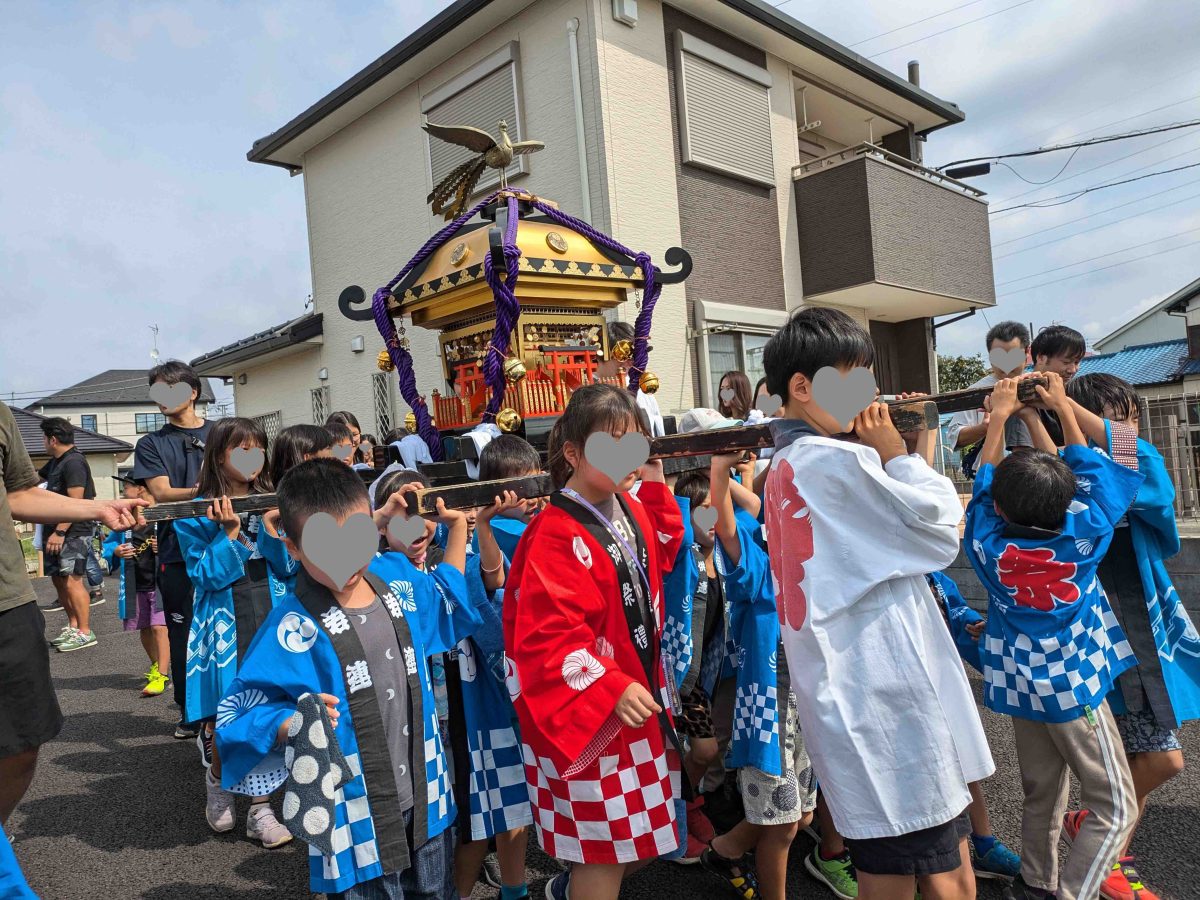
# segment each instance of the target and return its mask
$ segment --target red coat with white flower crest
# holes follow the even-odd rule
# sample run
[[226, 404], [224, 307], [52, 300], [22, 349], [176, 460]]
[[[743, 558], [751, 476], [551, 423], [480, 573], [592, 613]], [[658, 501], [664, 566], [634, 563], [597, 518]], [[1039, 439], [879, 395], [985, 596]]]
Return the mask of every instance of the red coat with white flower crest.
[[[629, 632], [615, 565], [603, 546], [569, 514], [551, 505], [538, 515], [523, 534], [508, 576], [503, 612], [506, 655], [506, 682], [520, 721], [530, 793], [542, 846], [553, 856], [575, 862], [628, 862], [674, 850], [674, 812], [670, 800], [678, 785], [678, 761], [668, 749], [657, 717], [635, 729], [622, 725], [614, 715], [615, 704], [632, 681], [641, 682], [663, 705], [664, 679], [658, 649], [663, 622], [662, 579], [673, 563], [684, 533], [679, 508], [669, 490], [661, 483], [645, 482], [628, 501], [633, 523], [645, 537], [649, 560], [647, 570], [656, 621], [654, 683], [649, 684]], [[610, 814], [617, 797], [628, 820]]]

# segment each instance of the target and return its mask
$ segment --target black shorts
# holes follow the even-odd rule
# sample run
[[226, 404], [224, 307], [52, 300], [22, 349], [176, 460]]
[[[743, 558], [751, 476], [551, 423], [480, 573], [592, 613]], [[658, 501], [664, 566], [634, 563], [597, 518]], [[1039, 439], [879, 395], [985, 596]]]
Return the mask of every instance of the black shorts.
[[953, 871], [961, 865], [960, 842], [970, 833], [971, 827], [969, 819], [965, 811], [954, 819], [941, 825], [897, 836], [869, 839], [846, 840], [851, 860], [856, 869], [868, 874], [921, 876], [938, 874]]
[[48, 647], [45, 636], [45, 620], [36, 602], [29, 602], [0, 613], [0, 758], [14, 755], [37, 747], [55, 737], [61, 729], [63, 721], [51, 678]]

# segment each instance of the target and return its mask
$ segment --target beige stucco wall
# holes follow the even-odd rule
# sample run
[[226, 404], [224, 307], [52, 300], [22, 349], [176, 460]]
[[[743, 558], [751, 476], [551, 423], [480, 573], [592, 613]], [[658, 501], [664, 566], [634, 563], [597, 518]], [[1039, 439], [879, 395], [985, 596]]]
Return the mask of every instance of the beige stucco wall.
[[[236, 370], [234, 377], [234, 395], [237, 415], [249, 418], [277, 411], [282, 413], [282, 427], [297, 424], [311, 423], [311, 389], [319, 386], [318, 371], [321, 366], [319, 359], [319, 344], [312, 348], [253, 368]], [[238, 383], [242, 374], [246, 375], [246, 385]], [[331, 400], [336, 402], [337, 396], [331, 388]]]
[[[142, 404], [66, 407], [35, 407], [33, 411], [48, 417], [63, 417], [76, 426], [81, 426], [81, 415], [95, 415], [97, 419], [96, 432], [134, 445], [142, 435], [135, 430], [135, 413], [152, 414], [161, 412], [156, 404], [148, 403]], [[197, 404], [197, 413], [203, 416], [208, 403]]]
[[[559, 202], [564, 210], [578, 214], [581, 200], [578, 158], [571, 92], [567, 24], [571, 18], [585, 18], [584, 0], [545, 0], [534, 5], [316, 147], [305, 155], [304, 170], [315, 308], [324, 315], [324, 344], [319, 352], [320, 366], [328, 367], [332, 406], [352, 410], [364, 425], [374, 421], [370, 378], [381, 343], [373, 322], [354, 322], [343, 317], [337, 309], [336, 298], [346, 285], [360, 284], [368, 295], [391, 278], [444, 222], [431, 213], [424, 199], [430, 188], [424, 133], [420, 129], [420, 98], [511, 42], [519, 40], [520, 93], [525, 137], [545, 141], [547, 149], [529, 158], [531, 174], [513, 182]], [[435, 333], [410, 329], [418, 388], [427, 395], [436, 388], [443, 388]], [[360, 334], [365, 337], [366, 353], [350, 353], [350, 340]], [[285, 420], [294, 417], [291, 395], [271, 408], [285, 408]], [[307, 389], [317, 385], [305, 382], [301, 417], [309, 415]], [[396, 409], [401, 417], [408, 409], [396, 393]], [[587, 37], [580, 35], [581, 51], [587, 46]], [[242, 390], [238, 390], [238, 409], [242, 411]]]
[[[606, 155], [607, 212], [612, 234], [628, 247], [649, 252], [661, 266], [665, 249], [681, 244], [678, 201], [669, 100], [661, 4], [655, 0], [639, 0], [637, 27], [631, 28], [612, 19], [610, 3], [593, 3], [602, 134]], [[692, 407], [694, 372], [689, 351], [684, 290], [681, 285], [666, 286], [656, 306], [652, 331], [653, 352], [649, 368], [658, 374], [662, 383], [657, 399], [664, 413]], [[632, 320], [637, 313], [630, 303], [621, 308], [621, 317]]]

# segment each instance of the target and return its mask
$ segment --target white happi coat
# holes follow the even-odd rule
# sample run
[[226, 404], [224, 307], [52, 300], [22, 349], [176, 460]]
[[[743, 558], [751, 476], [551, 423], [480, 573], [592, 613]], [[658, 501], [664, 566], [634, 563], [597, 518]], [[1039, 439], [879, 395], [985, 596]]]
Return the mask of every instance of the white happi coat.
[[808, 433], [777, 449], [766, 489], [767, 536], [785, 647], [805, 743], [837, 828], [847, 838], [868, 839], [908, 833], [949, 822], [969, 805], [968, 783], [989, 776], [995, 769], [970, 687], [951, 636], [924, 576], [947, 567], [957, 555], [963, 508], [953, 484], [914, 455], [892, 459], [885, 468], [873, 448]]

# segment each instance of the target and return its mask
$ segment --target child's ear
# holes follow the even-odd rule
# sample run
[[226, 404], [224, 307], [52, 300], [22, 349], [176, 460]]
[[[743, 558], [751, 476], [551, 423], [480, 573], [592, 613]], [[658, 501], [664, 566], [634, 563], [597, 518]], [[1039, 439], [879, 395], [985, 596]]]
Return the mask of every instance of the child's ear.
[[813, 399], [812, 390], [812, 383], [808, 377], [798, 372], [793, 374], [788, 383], [788, 398], [785, 398], [785, 404], [789, 399], [794, 400], [800, 403], [808, 403]]
[[563, 455], [566, 460], [573, 470], [578, 468], [581, 456], [580, 448], [572, 442], [566, 442], [563, 447]]
[[300, 549], [290, 536], [283, 535], [282, 540], [289, 554], [295, 559], [300, 559]]

